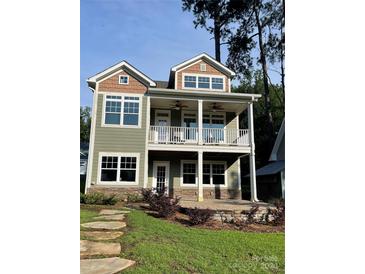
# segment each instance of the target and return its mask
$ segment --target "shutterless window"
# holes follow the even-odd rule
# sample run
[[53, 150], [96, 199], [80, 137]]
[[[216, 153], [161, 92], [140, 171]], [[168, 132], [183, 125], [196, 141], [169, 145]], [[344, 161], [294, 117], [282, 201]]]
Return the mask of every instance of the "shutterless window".
[[119, 181], [131, 182], [135, 182], [136, 180], [136, 157], [120, 157], [120, 176]]
[[101, 181], [117, 181], [118, 161], [118, 157], [103, 156], [102, 158], [101, 169]]
[[225, 170], [224, 172], [225, 167], [224, 164], [213, 164], [211, 165], [212, 169], [212, 183], [216, 185], [224, 185], [225, 183], [225, 174], [224, 176]]
[[210, 164], [203, 164], [203, 184], [208, 184], [209, 186], [210, 182]]
[[184, 76], [184, 87], [196, 88], [196, 76]]
[[127, 97], [126, 95], [124, 102], [124, 111], [123, 124], [126, 125], [138, 125], [139, 113], [139, 98], [137, 97]]
[[198, 77], [198, 88], [200, 88], [209, 89], [210, 87], [210, 78], [208, 77]]
[[115, 124], [119, 125], [120, 124], [121, 114], [121, 96], [106, 96], [105, 115], [105, 124]]
[[224, 90], [223, 89], [223, 78], [218, 78], [212, 77], [212, 89]]
[[123, 75], [119, 76], [119, 84], [128, 84], [129, 78], [128, 76], [121, 76]]
[[196, 183], [195, 178], [196, 180], [196, 164], [194, 163], [184, 163], [183, 166], [183, 184], [194, 184]]

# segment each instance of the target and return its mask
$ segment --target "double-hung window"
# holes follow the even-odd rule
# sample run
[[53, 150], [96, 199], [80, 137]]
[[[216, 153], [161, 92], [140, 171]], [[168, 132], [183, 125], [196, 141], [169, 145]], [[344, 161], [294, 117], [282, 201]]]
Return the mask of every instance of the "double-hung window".
[[138, 125], [139, 113], [139, 97], [135, 97], [125, 96], [124, 99], [124, 115], [123, 124], [126, 125]]
[[212, 89], [219, 90], [223, 90], [223, 78], [220, 78], [212, 77]]
[[107, 154], [109, 153], [104, 153], [101, 155], [100, 170], [100, 182], [103, 183], [131, 184], [136, 183], [138, 174], [138, 157], [140, 157], [135, 154], [113, 153]]
[[210, 78], [208, 77], [198, 77], [198, 88], [205, 89], [209, 89], [210, 87]]
[[190, 163], [183, 163], [183, 184], [196, 184], [196, 163], [192, 163], [188, 162]]
[[122, 97], [120, 96], [106, 96], [105, 115], [105, 124], [110, 124], [115, 125], [115, 124], [119, 125], [121, 121], [121, 109]]
[[187, 88], [196, 88], [196, 76], [184, 76], [184, 87]]
[[[225, 185], [225, 174], [226, 166], [225, 162], [211, 161], [213, 162], [203, 162], [203, 185], [207, 186], [220, 185]], [[192, 185], [197, 183], [196, 178], [198, 177], [197, 172], [197, 161], [182, 161], [182, 185]]]
[[140, 103], [140, 98], [132, 96], [118, 96], [106, 95], [105, 100], [105, 112], [103, 124], [106, 125], [132, 126], [139, 127]]

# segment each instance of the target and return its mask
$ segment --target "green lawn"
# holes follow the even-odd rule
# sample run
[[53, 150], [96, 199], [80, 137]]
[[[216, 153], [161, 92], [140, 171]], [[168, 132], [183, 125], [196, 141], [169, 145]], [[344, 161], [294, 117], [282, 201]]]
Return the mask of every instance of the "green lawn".
[[[284, 273], [284, 234], [247, 233], [236, 231], [217, 231], [185, 227], [181, 225], [170, 223], [164, 220], [157, 219], [147, 215], [141, 211], [134, 210], [128, 216], [127, 222], [128, 224], [127, 231], [121, 238], [122, 252], [121, 257], [137, 261], [136, 266], [126, 270], [122, 273], [247, 273]], [[81, 217], [84, 221], [89, 218], [92, 213], [88, 213], [81, 210]]]
[[80, 212], [80, 223], [84, 223], [94, 221], [96, 221], [92, 218], [98, 216], [98, 212], [97, 211], [93, 211], [84, 209], [81, 209]]

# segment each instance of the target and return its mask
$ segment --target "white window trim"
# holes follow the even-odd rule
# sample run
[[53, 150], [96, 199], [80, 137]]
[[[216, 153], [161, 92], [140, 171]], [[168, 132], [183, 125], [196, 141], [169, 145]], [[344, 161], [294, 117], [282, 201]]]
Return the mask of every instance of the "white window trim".
[[[103, 105], [102, 114], [101, 127], [125, 128], [141, 128], [141, 127], [142, 105], [143, 95], [138, 94], [126, 93], [112, 93], [108, 92], [104, 93], [103, 91]], [[105, 117], [106, 99], [107, 101], [106, 96], [120, 96], [122, 97], [121, 102], [121, 113], [120, 124], [105, 124]], [[124, 97], [138, 97], [139, 99], [139, 106], [138, 121], [138, 125], [123, 125], [124, 119], [124, 101], [125, 101]]]
[[[139, 169], [140, 153], [130, 153], [110, 152], [99, 152], [98, 165], [98, 169], [97, 184], [100, 185], [123, 186], [138, 185], [139, 185]], [[112, 181], [105, 182], [101, 181], [101, 169], [102, 157], [105, 156], [118, 157], [118, 159], [117, 180], [119, 179], [120, 175], [120, 157], [136, 157], [136, 178], [135, 182], [117, 181]]]
[[[128, 85], [129, 83], [129, 76], [127, 75], [119, 75], [119, 81], [118, 81], [120, 85]], [[128, 78], [127, 79], [127, 83], [125, 83], [121, 82], [121, 78], [124, 77]]]
[[[198, 161], [196, 160], [181, 160], [180, 169], [180, 187], [195, 187], [199, 184], [197, 184], [198, 180], [198, 169], [197, 164], [198, 166]], [[186, 163], [192, 163], [196, 164], [196, 173], [195, 184], [183, 184], [183, 164]], [[213, 181], [212, 172], [212, 168], [210, 168], [210, 184], [203, 184], [203, 188], [217, 188], [215, 187], [226, 188], [227, 186], [227, 162], [225, 161], [219, 161], [209, 160], [207, 161], [203, 161], [203, 164], [211, 164], [209, 165], [216, 164], [224, 164], [224, 184], [220, 185], [216, 185], [212, 183]]]
[[[201, 90], [212, 91], [227, 92], [227, 90], [225, 90], [226, 84], [225, 85], [226, 78], [227, 77], [218, 75], [200, 74], [196, 74], [186, 73], [182, 73], [182, 85], [183, 89]], [[210, 87], [208, 88], [198, 88], [198, 77], [207, 77], [210, 79], [209, 84]], [[185, 84], [185, 76], [192, 76], [196, 77], [196, 84], [195, 88], [193, 87], [186, 87]], [[213, 89], [212, 86], [212, 78], [219, 78], [223, 79], [223, 89]]]

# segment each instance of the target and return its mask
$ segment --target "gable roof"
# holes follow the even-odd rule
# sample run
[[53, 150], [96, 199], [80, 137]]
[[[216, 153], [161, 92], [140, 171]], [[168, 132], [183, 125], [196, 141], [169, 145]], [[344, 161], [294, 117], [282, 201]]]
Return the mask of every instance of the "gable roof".
[[275, 142], [273, 149], [270, 156], [269, 161], [275, 161], [277, 160], [277, 156], [278, 150], [283, 140], [283, 138], [285, 134], [285, 118], [284, 118], [281, 125], [276, 139]]
[[147, 83], [149, 86], [154, 87], [156, 86], [156, 83], [151, 79], [143, 73], [127, 62], [127, 61], [124, 60], [102, 71], [87, 79], [87, 83], [90, 85], [94, 85], [96, 82], [101, 80], [115, 72], [121, 69], [126, 69], [138, 78]]
[[198, 55], [179, 64], [171, 68], [171, 71], [174, 72], [192, 63], [201, 59], [212, 65], [224, 73], [229, 75], [230, 76], [234, 76], [236, 75], [235, 72], [230, 69], [226, 66], [220, 62], [219, 62], [212, 57], [206, 53], [202, 53]]

